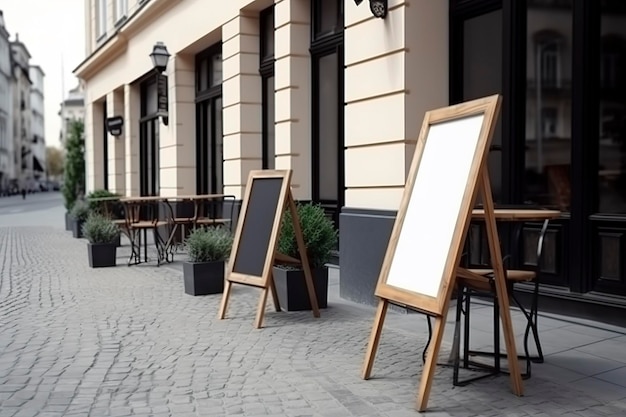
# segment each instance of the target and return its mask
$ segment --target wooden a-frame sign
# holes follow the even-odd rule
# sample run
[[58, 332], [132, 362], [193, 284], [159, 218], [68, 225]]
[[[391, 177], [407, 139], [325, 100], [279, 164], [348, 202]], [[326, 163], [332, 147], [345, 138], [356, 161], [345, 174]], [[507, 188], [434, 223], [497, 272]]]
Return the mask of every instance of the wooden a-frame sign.
[[512, 389], [515, 394], [522, 395], [523, 391], [511, 320], [501, 253], [496, 228], [493, 203], [487, 167], [487, 155], [500, 108], [501, 96], [495, 95], [427, 112], [420, 133], [412, 163], [379, 277], [375, 293], [379, 301], [362, 371], [362, 378], [369, 379], [378, 346], [387, 309], [390, 303], [408, 307], [435, 317], [435, 324], [421, 378], [416, 407], [420, 412], [426, 409], [444, 329], [450, 299], [457, 275], [472, 279], [472, 273], [460, 267], [460, 260], [478, 190], [480, 189], [485, 212], [485, 221], [507, 354], [511, 359], [509, 366]]
[[[319, 317], [320, 313], [304, 240], [296, 207], [290, 188], [292, 170], [258, 170], [250, 172], [235, 234], [227, 271], [224, 290], [218, 317], [222, 320], [226, 314], [232, 284], [235, 283], [262, 288], [262, 293], [259, 301], [255, 323], [256, 328], [262, 327], [268, 290], [271, 290], [276, 311], [281, 311], [272, 274], [272, 269], [275, 260], [287, 263], [301, 265], [304, 272], [307, 289], [314, 317]], [[275, 252], [285, 206], [289, 206], [300, 259], [294, 258]]]

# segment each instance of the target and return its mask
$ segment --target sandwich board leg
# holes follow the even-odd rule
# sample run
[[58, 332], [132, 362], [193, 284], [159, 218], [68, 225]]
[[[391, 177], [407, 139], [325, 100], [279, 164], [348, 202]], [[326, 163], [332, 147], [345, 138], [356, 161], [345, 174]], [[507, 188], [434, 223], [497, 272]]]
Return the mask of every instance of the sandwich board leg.
[[362, 372], [362, 378], [366, 380], [370, 377], [377, 349], [379, 344], [383, 326], [389, 304], [388, 300], [381, 298], [379, 301], [372, 330], [366, 354], [364, 365]]
[[220, 319], [224, 319], [228, 305], [229, 298], [232, 285], [232, 283], [228, 280], [226, 280], [219, 312], [218, 317]]
[[306, 246], [304, 241], [296, 206], [290, 190], [287, 198], [291, 214], [295, 236], [305, 277], [306, 284], [310, 302], [314, 317], [319, 318], [320, 314], [317, 298], [307, 252]]
[[421, 412], [426, 410], [432, 385], [435, 369], [437, 365], [437, 359], [439, 355], [439, 351], [444, 333], [445, 317], [440, 316], [436, 316], [433, 331], [432, 340], [427, 352], [426, 359], [422, 372], [416, 405], [419, 412]]
[[280, 303], [277, 294], [277, 292], [273, 276], [273, 273], [270, 269], [270, 284], [271, 294], [274, 304], [276, 312], [280, 312], [281, 310]]
[[255, 321], [255, 328], [258, 328], [257, 329], [262, 327], [264, 317], [265, 307], [267, 300], [268, 290], [267, 288], [263, 288], [262, 293], [260, 298]]
[[[523, 387], [517, 355], [513, 326], [510, 314], [510, 308], [505, 276], [495, 218], [490, 182], [487, 169], [483, 167], [481, 176], [482, 180], [482, 186], [481, 186], [485, 216], [485, 222], [491, 259], [495, 277], [495, 284], [499, 308], [499, 312], [503, 330], [507, 356], [511, 383], [513, 393], [519, 396], [523, 395]], [[499, 351], [494, 353], [498, 355]]]

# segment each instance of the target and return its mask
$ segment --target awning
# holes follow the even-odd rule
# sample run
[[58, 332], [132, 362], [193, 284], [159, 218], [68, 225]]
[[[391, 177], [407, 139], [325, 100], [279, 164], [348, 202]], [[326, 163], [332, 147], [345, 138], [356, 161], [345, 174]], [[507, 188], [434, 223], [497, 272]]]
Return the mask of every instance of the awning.
[[33, 170], [35, 171], [44, 172], [45, 170], [42, 165], [41, 163], [36, 156], [33, 156]]

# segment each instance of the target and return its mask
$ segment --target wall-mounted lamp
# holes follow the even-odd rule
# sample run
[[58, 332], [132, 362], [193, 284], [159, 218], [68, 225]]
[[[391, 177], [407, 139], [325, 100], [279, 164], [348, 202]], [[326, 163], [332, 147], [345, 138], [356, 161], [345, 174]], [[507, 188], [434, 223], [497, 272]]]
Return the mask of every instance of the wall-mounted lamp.
[[166, 69], [167, 65], [170, 55], [166, 47], [163, 42], [157, 42], [154, 46], [151, 54], [150, 55], [153, 65], [154, 69], [160, 73], [163, 73]]
[[[375, 17], [384, 19], [386, 17], [388, 9], [388, 0], [369, 0], [370, 10]], [[356, 5], [359, 6], [363, 0], [355, 0]]]
[[151, 54], [150, 55], [156, 73], [157, 83], [157, 114], [162, 120], [163, 124], [167, 126], [169, 118], [168, 105], [168, 92], [167, 75], [162, 74], [166, 70], [170, 55], [165, 45], [161, 42], [157, 42], [154, 46]]

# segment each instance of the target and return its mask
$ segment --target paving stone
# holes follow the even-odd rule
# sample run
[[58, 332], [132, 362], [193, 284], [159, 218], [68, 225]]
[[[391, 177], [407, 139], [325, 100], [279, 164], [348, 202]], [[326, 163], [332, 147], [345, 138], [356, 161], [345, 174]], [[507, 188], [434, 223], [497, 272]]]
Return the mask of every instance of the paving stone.
[[[4, 269], [0, 269], [0, 366], [0, 417], [27, 416], [168, 416], [207, 415], [368, 417], [373, 416], [405, 417], [421, 415], [415, 411], [415, 396], [422, 368], [421, 353], [428, 334], [393, 326], [397, 314], [391, 312], [378, 350], [372, 379], [364, 381], [359, 376], [371, 329], [373, 309], [342, 303], [330, 303], [317, 320], [308, 312], [275, 313], [268, 302], [264, 330], [252, 327], [259, 294], [258, 290], [234, 286], [227, 320], [216, 320], [221, 296], [191, 297], [182, 292], [180, 264], [125, 266], [129, 247], [119, 247], [117, 268], [89, 269], [86, 259], [85, 240], [73, 239], [69, 233], [50, 227], [0, 227], [0, 258], [4, 257]], [[617, 386], [611, 394], [599, 399], [585, 391], [540, 375], [541, 364], [535, 365], [532, 378], [525, 382], [526, 396], [519, 398], [511, 394], [507, 377], [492, 378], [456, 388], [451, 387], [452, 369], [438, 366], [429, 402], [429, 417], [484, 416], [624, 416], [626, 389]], [[9, 301], [6, 288], [14, 288]], [[411, 317], [421, 325], [421, 315]]]

